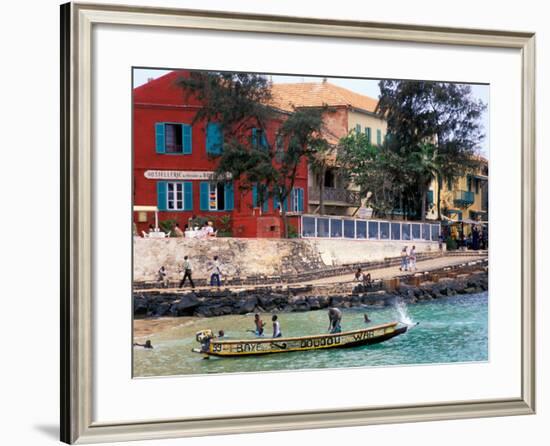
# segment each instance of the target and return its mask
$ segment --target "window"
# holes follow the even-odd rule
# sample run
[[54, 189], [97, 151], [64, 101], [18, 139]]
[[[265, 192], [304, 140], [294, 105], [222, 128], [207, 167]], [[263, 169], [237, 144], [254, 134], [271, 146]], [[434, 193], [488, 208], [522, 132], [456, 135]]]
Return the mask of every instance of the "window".
[[379, 235], [379, 223], [375, 221], [369, 221], [368, 224], [368, 235], [369, 239], [378, 239]]
[[329, 219], [327, 218], [318, 218], [317, 221], [317, 237], [329, 237]]
[[356, 238], [359, 239], [366, 239], [367, 237], [367, 223], [366, 221], [356, 220]]
[[228, 211], [233, 210], [234, 204], [234, 200], [233, 183], [229, 182], [205, 182], [200, 183], [200, 210], [205, 211]]
[[340, 219], [330, 219], [330, 236], [334, 238], [338, 238], [342, 237], [342, 220]]
[[430, 240], [430, 225], [428, 224], [422, 224], [422, 239], [428, 241]]
[[302, 236], [305, 237], [315, 237], [315, 233], [316, 221], [314, 217], [303, 217], [302, 222]]
[[252, 128], [252, 137], [251, 142], [254, 147], [263, 149], [267, 149], [268, 147], [265, 131], [263, 129], [259, 128]]
[[163, 154], [190, 154], [192, 151], [192, 130], [191, 125], [175, 123], [155, 123], [155, 133], [156, 153]]
[[421, 239], [421, 225], [419, 224], [412, 224], [412, 239], [416, 240]]
[[360, 124], [356, 124], [355, 129], [356, 134], [359, 135], [361, 132], [361, 126]]
[[179, 183], [167, 182], [167, 210], [183, 210], [183, 184]]
[[214, 211], [225, 210], [225, 183], [209, 183], [209, 210]]
[[400, 240], [401, 238], [401, 224], [399, 223], [391, 223], [391, 239], [394, 240]]
[[387, 222], [380, 222], [379, 227], [380, 225], [380, 239], [386, 240], [390, 238], [390, 224]]
[[269, 208], [269, 196], [267, 188], [264, 184], [254, 184], [252, 190], [252, 202], [253, 208], [261, 208], [263, 212], [268, 212]]
[[329, 169], [328, 168], [325, 172], [324, 179], [324, 186], [327, 187], [331, 188], [335, 188], [335, 175], [333, 170]]
[[160, 211], [189, 211], [193, 209], [192, 182], [173, 182], [159, 181], [157, 184], [157, 206]]
[[440, 229], [439, 225], [431, 225], [431, 237], [432, 241], [438, 241]]
[[354, 239], [355, 237], [355, 221], [353, 220], [344, 220], [344, 237]]
[[275, 148], [276, 152], [275, 154], [275, 158], [277, 162], [282, 163], [284, 159], [284, 139], [282, 135], [278, 134], [276, 138]]
[[303, 212], [304, 210], [304, 189], [300, 188], [294, 188], [292, 189], [291, 198], [291, 207], [290, 211], [293, 212]]
[[365, 133], [367, 140], [367, 141], [370, 145], [372, 141], [372, 136], [371, 134], [372, 132], [370, 127], [365, 127]]
[[380, 129], [377, 129], [377, 144], [380, 145], [382, 144], [382, 133]]
[[218, 155], [222, 153], [223, 149], [223, 133], [220, 123], [211, 122], [207, 124], [206, 131], [206, 150], [208, 154], [214, 155]]
[[411, 240], [411, 224], [407, 223], [403, 223], [402, 226], [402, 240]]

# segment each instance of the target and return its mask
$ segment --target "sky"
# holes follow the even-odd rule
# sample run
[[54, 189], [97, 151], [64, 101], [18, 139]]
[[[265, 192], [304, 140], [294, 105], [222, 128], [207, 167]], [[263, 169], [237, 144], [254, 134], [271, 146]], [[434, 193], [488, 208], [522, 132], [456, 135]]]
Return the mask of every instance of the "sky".
[[[327, 81], [355, 92], [369, 96], [374, 98], [378, 98], [380, 91], [378, 85], [379, 80], [375, 79], [334, 78], [332, 77], [327, 77]], [[490, 89], [489, 85], [471, 84], [472, 92], [473, 97], [482, 101], [487, 107], [481, 118], [481, 123], [486, 136], [480, 145], [480, 154], [488, 158], [490, 145], [489, 136], [489, 99]], [[134, 74], [134, 88], [145, 83], [150, 79], [158, 78], [171, 70], [149, 69], [135, 69]], [[274, 83], [322, 82], [323, 77], [303, 76], [284, 76], [274, 75], [270, 77]]]

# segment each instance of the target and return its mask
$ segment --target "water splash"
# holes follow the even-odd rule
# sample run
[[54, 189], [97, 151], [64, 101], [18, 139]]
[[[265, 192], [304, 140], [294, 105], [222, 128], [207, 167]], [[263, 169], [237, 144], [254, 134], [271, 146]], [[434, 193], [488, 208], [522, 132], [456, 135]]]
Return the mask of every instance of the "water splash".
[[411, 326], [416, 325], [416, 324], [409, 315], [407, 306], [404, 300], [398, 300], [395, 305], [395, 308], [398, 314], [398, 321], [406, 325]]

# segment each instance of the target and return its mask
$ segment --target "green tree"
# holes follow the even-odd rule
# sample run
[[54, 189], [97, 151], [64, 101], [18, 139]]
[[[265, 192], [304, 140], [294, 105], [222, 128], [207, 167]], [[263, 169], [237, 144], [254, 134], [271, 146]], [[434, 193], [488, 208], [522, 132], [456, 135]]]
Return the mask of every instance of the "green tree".
[[[477, 164], [475, 156], [484, 137], [480, 119], [482, 113], [486, 107], [482, 102], [473, 98], [470, 85], [422, 81], [402, 81], [385, 80], [378, 82], [381, 92], [377, 111], [386, 118], [388, 136], [387, 141], [388, 149], [399, 157], [402, 166], [406, 166], [414, 176], [411, 183], [407, 175], [400, 182], [403, 187], [404, 199], [413, 206], [421, 218], [425, 218], [425, 197], [427, 189], [426, 182], [430, 182], [429, 178], [437, 178], [438, 185], [444, 180], [451, 180], [462, 175]], [[440, 218], [440, 202], [438, 189], [437, 198], [438, 215]]]
[[[190, 77], [181, 77], [178, 81], [186, 96], [195, 96], [203, 105], [196, 114], [195, 121], [216, 122], [220, 125], [223, 132], [223, 150], [217, 155], [213, 155], [219, 160], [216, 172], [219, 179], [224, 179], [229, 172], [234, 180], [238, 180], [240, 190], [249, 190], [255, 185], [262, 185], [257, 190], [260, 204], [271, 196], [276, 197], [281, 204], [289, 201], [290, 195], [295, 183], [298, 168], [303, 159], [311, 159], [320, 152], [328, 149], [328, 145], [322, 134], [324, 108], [297, 109], [291, 112], [282, 112], [270, 106], [271, 94], [271, 84], [265, 76], [246, 73], [191, 72]], [[280, 123], [275, 140], [270, 140], [267, 136], [268, 125], [274, 122]], [[285, 228], [285, 235], [288, 236], [287, 212], [284, 206], [280, 206]]]

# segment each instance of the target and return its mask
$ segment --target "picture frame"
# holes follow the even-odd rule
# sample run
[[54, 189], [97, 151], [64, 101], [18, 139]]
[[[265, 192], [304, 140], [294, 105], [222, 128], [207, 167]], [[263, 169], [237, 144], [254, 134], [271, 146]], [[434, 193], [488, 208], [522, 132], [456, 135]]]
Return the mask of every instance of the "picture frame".
[[[534, 33], [432, 27], [292, 17], [174, 9], [70, 3], [61, 6], [61, 320], [61, 441], [68, 443], [118, 441], [238, 433], [353, 426], [373, 424], [534, 414], [535, 410], [535, 96], [535, 37]], [[510, 398], [447, 401], [441, 403], [310, 411], [194, 418], [101, 423], [94, 420], [93, 313], [92, 305], [93, 207], [92, 93], [94, 80], [93, 63], [93, 28], [101, 24], [151, 28], [276, 34], [374, 40], [395, 43], [420, 43], [455, 46], [487, 47], [520, 50], [522, 63], [521, 89], [521, 269], [521, 355], [521, 396]]]

